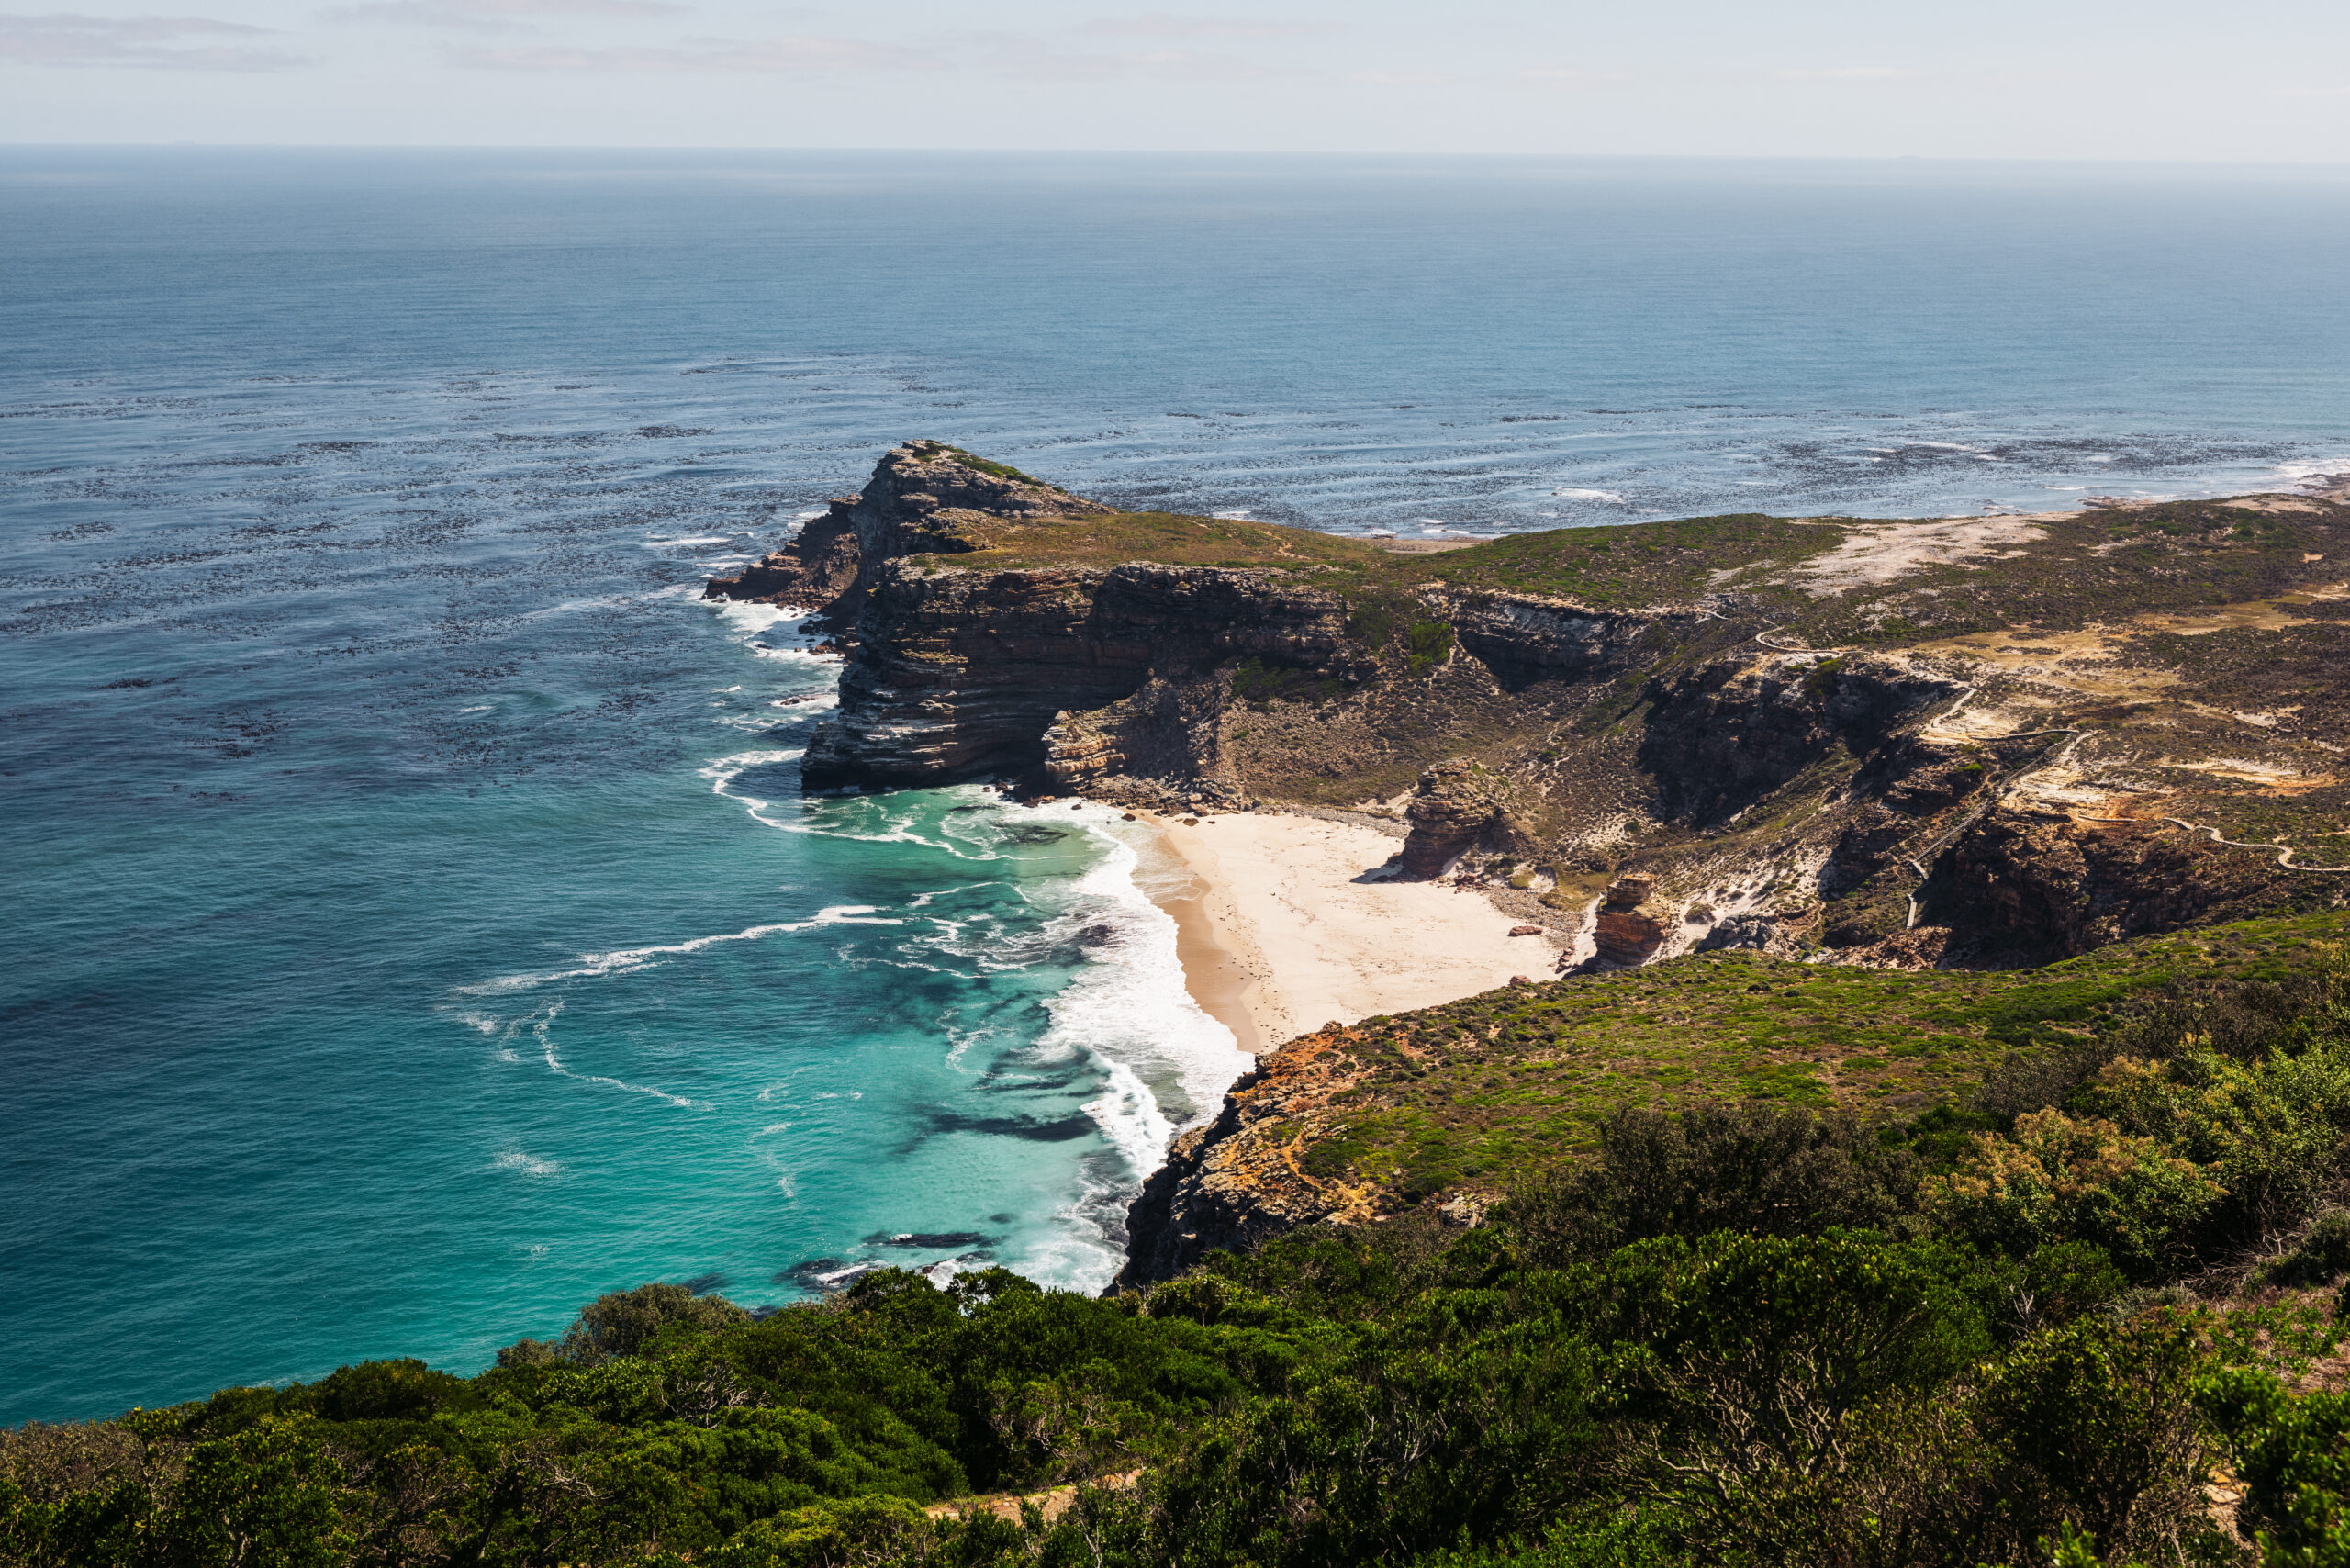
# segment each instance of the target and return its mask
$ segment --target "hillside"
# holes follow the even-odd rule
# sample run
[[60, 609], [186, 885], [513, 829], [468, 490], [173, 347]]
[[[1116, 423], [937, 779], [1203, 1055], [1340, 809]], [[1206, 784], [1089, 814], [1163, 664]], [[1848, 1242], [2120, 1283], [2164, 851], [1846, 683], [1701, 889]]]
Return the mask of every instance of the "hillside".
[[2248, 984], [2275, 986], [2322, 967], [2350, 933], [2350, 915], [2329, 912], [2131, 940], [2036, 970], [1915, 972], [1805, 963], [1734, 951], [1690, 955], [1637, 969], [1497, 991], [1438, 1007], [1308, 1034], [1266, 1058], [1235, 1086], [1216, 1121], [1182, 1137], [1134, 1206], [1127, 1280], [1168, 1278], [1218, 1247], [1245, 1247], [1301, 1225], [1378, 1222], [1429, 1202], [1466, 1219], [1512, 1189], [1589, 1151], [1605, 1119], [1628, 1109], [1674, 1110], [1727, 1099], [1856, 1114], [1876, 1123], [1963, 1129], [1993, 1124], [1980, 1105], [2000, 1106], [2072, 1053], [2106, 1047], [2179, 1002]]
[[2350, 841], [2350, 494], [2277, 495], [2042, 516], [1910, 521], [1729, 517], [1525, 534], [1431, 554], [1270, 523], [1115, 511], [938, 442], [911, 442], [885, 455], [867, 487], [755, 568], [710, 590], [815, 608], [849, 652], [839, 719], [820, 732], [805, 763], [811, 790], [993, 778], [1129, 802], [1215, 809], [1292, 802], [1407, 817], [1409, 869], [1515, 879], [1589, 960], [1620, 966], [1714, 945], [1908, 967], [2046, 962], [2134, 934], [2342, 903]]
[[[1767, 1103], [1611, 1115], [1579, 1169], [1528, 1175], [1474, 1228], [1429, 1214], [1371, 1226], [1324, 1227], [1200, 1259], [1181, 1277], [1097, 1297], [1046, 1289], [996, 1267], [943, 1281], [880, 1268], [825, 1299], [760, 1315], [670, 1283], [599, 1297], [555, 1340], [519, 1339], [470, 1378], [394, 1359], [94, 1423], [0, 1431], [0, 1561], [33, 1568], [177, 1568], [189, 1564], [789, 1568], [1813, 1568], [1823, 1562], [1910, 1568], [2339, 1567], [2350, 1518], [2349, 1215], [2339, 1209], [2350, 1120], [2350, 963], [2294, 927], [2215, 937], [2208, 951], [2264, 979], [2230, 978], [2172, 951], [2184, 989], [2167, 1013], [2124, 1005], [2153, 969], [2138, 964], [2071, 976], [2070, 1019], [2012, 1005], [2013, 990], [1938, 994], [1919, 1019], [2015, 1036], [2137, 1011], [2093, 1054], [2035, 1079], [1971, 1134], [1935, 1118], [1876, 1128]], [[1516, 1024], [1484, 998], [1440, 1022]]]

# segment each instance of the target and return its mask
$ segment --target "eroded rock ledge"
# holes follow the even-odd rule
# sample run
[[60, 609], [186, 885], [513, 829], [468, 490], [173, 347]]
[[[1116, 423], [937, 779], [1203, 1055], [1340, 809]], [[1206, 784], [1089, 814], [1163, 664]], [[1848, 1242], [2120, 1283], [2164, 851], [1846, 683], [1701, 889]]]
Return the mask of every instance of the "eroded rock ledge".
[[[1441, 554], [1393, 555], [1364, 541], [1240, 521], [1119, 511], [942, 443], [912, 442], [884, 455], [866, 486], [713, 594], [806, 608], [847, 652], [838, 717], [818, 730], [803, 766], [811, 790], [1003, 778], [1037, 791], [1235, 810], [1260, 802], [1346, 807], [1409, 822], [1400, 873], [1510, 882], [1576, 937], [1573, 980], [1304, 1038], [1260, 1060], [1212, 1125], [1185, 1135], [1134, 1207], [1132, 1279], [1316, 1219], [1368, 1220], [1416, 1202], [1473, 1201], [1492, 1185], [1451, 1140], [1477, 1071], [1514, 1062], [1481, 1104], [1523, 1104], [1528, 1072], [1568, 1074], [1576, 1103], [1785, 1084], [1797, 1096], [1947, 1094], [1965, 1074], [1891, 1070], [1932, 1038], [1928, 1065], [1965, 1058], [1942, 1004], [1857, 1055], [1881, 1002], [1807, 1038], [1779, 1014], [1745, 1037], [1705, 1010], [1628, 1056], [1663, 994], [1643, 978], [1705, 965], [1762, 965], [1751, 991], [1785, 993], [1794, 975], [2008, 970], [2217, 921], [2341, 909], [2350, 883], [2350, 489], [2004, 519], [1908, 523], [1737, 517], [1521, 535]], [[1621, 981], [1636, 989], [1607, 1016], [1563, 1002]]]
[[[2350, 548], [2345, 496], [2274, 497], [1966, 524], [1734, 518], [1524, 535], [1445, 554], [1394, 556], [1361, 541], [1246, 521], [1124, 512], [940, 442], [911, 442], [883, 455], [867, 484], [763, 561], [707, 591], [807, 608], [848, 653], [838, 716], [817, 730], [803, 764], [811, 790], [1009, 779], [1030, 790], [1232, 809], [1258, 801], [1366, 809], [1408, 821], [1403, 875], [1508, 878], [1582, 937], [1578, 959], [1601, 969], [1729, 946], [1896, 966], [2040, 962], [2140, 933], [2333, 898], [2341, 885], [2320, 875], [2346, 792], [2350, 587], [2325, 579]], [[2228, 846], [2258, 827], [2300, 859]]]

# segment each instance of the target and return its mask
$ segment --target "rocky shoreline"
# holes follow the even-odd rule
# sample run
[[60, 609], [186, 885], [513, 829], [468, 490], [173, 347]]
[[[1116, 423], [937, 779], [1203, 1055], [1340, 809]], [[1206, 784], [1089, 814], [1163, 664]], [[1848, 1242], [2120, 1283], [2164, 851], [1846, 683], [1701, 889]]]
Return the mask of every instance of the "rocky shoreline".
[[[803, 763], [807, 789], [892, 788], [979, 778], [1154, 809], [1348, 808], [1405, 823], [1402, 874], [1492, 885], [1561, 935], [1565, 967], [1597, 975], [1723, 952], [1894, 970], [2014, 969], [2189, 925], [2340, 906], [2350, 887], [2350, 495], [2335, 491], [1957, 523], [1735, 518], [1528, 535], [1428, 556], [1271, 525], [1120, 512], [939, 442], [908, 442], [778, 551], [708, 593], [807, 608], [846, 654], [839, 716], [819, 729]], [[1212, 1125], [1186, 1135], [1136, 1203], [1134, 1268], [1151, 1270], [1296, 1222], [1379, 1211], [1393, 1193], [1334, 1198], [1323, 1178], [1256, 1145], [1255, 1126], [1297, 1126], [1300, 1100], [1346, 1092], [1325, 1036], [1306, 1035], [1259, 1063]], [[1474, 1203], [1475, 1182], [1427, 1197]]]

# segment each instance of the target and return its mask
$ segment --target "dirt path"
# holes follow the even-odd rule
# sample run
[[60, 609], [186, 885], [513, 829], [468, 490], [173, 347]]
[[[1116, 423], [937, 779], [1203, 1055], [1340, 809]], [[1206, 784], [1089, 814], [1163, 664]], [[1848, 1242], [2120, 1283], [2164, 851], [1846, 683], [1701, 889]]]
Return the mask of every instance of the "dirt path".
[[1035, 1504], [1046, 1524], [1057, 1520], [1074, 1502], [1080, 1486], [1107, 1491], [1127, 1491], [1136, 1484], [1144, 1472], [1137, 1469], [1034, 1493], [978, 1495], [927, 1506], [923, 1511], [931, 1518], [967, 1517], [983, 1512], [1016, 1524], [1021, 1520], [1024, 1504]]

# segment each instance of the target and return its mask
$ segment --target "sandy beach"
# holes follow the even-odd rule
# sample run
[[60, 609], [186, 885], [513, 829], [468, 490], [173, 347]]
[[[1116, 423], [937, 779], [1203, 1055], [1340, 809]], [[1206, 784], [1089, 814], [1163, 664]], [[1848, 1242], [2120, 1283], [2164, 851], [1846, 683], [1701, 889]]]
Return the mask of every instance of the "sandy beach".
[[1232, 1028], [1243, 1050], [1260, 1053], [1324, 1025], [1433, 1005], [1504, 985], [1516, 974], [1548, 977], [1557, 950], [1546, 937], [1508, 935], [1514, 921], [1480, 894], [1437, 884], [1369, 879], [1400, 847], [1400, 840], [1364, 825], [1271, 812], [1203, 816], [1194, 827], [1166, 817], [1158, 822], [1165, 859], [1148, 879], [1154, 898], [1176, 918], [1186, 982], [1203, 1007]]

